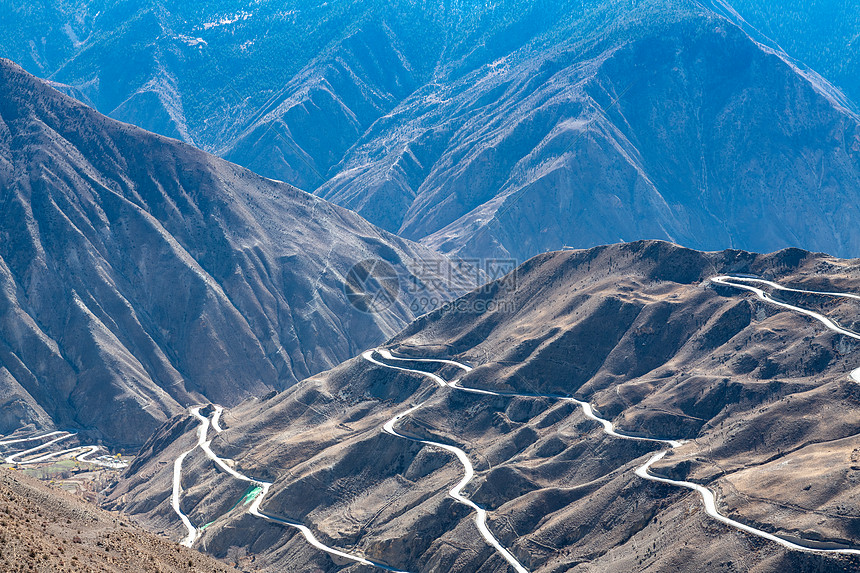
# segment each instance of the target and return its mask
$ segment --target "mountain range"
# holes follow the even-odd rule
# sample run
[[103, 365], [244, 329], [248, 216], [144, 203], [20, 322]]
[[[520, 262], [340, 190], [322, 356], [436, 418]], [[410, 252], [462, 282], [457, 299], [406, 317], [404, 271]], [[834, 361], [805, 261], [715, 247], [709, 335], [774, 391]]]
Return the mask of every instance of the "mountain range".
[[[36, 7], [8, 5], [9, 19], [0, 45], [6, 54], [113, 117], [192, 143], [264, 175], [290, 183], [352, 209], [381, 228], [449, 254], [525, 258], [549, 250], [655, 237], [706, 250], [729, 246], [765, 252], [794, 245], [847, 257], [859, 252], [857, 194], [860, 175], [858, 120], [849, 97], [796, 58], [808, 57], [835, 83], [852, 76], [831, 64], [849, 49], [828, 38], [833, 50], [815, 50], [820, 34], [799, 31], [803, 8], [779, 28], [777, 13], [752, 0], [740, 2], [740, 13], [721, 1], [667, 0], [560, 2], [507, 0], [490, 4], [443, 0], [428, 3], [365, 1], [346, 4], [295, 2], [139, 3], [100, 0], [73, 6], [57, 1]], [[839, 20], [848, 29], [856, 22], [848, 8], [818, 15], [816, 22]]]
[[[0, 472], [0, 562], [49, 571], [86, 564], [116, 571], [141, 558], [155, 571], [219, 567], [126, 526], [125, 519], [231, 566], [252, 570], [432, 572], [848, 571], [860, 569], [860, 370], [860, 319], [860, 120], [853, 50], [859, 13], [853, 5], [711, 0], [407, 0], [206, 2], [95, 0], [7, 1], [0, 6]], [[120, 513], [103, 514], [15, 475], [27, 472], [51, 479]]]

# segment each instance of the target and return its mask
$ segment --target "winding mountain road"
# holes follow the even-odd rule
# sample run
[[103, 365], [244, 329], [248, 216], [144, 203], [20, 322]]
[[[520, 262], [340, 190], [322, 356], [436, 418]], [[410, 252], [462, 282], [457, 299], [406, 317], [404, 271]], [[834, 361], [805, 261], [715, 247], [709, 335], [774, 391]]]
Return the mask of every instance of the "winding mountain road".
[[[651, 473], [652, 466], [663, 458], [669, 450], [683, 446], [686, 441], [642, 436], [619, 432], [611, 421], [600, 417], [589, 403], [569, 396], [546, 394], [524, 394], [463, 387], [459, 378], [449, 381], [434, 373], [382, 362], [430, 363], [455, 367], [468, 374], [473, 367], [448, 359], [395, 357], [388, 349], [371, 349], [361, 355], [366, 361], [382, 367], [419, 375], [430, 379], [439, 387], [488, 396], [540, 398], [568, 401], [578, 405], [587, 418], [600, 424], [604, 433], [614, 438], [650, 442], [665, 446], [634, 471], [636, 476], [646, 480], [684, 488], [697, 492], [702, 499], [706, 513], [714, 519], [728, 526], [776, 543], [790, 550], [810, 552], [860, 555], [860, 550], [847, 547], [824, 548], [813, 542], [807, 545], [801, 540], [788, 539], [739, 522], [719, 513], [715, 494], [705, 486], [691, 482], [667, 478]], [[216, 433], [221, 433], [220, 418], [224, 408], [216, 405], [210, 418], [200, 414], [201, 405], [188, 410], [199, 422], [196, 445], [175, 459], [172, 505], [188, 531], [182, 543], [190, 548], [202, 533], [181, 510], [181, 472], [183, 460], [198, 447], [223, 471], [235, 479], [255, 485], [260, 489], [248, 510], [250, 514], [265, 520], [298, 529], [312, 546], [335, 557], [399, 573], [405, 573], [381, 563], [341, 551], [320, 542], [304, 524], [262, 513], [260, 506], [274, 484], [244, 475], [234, 469], [228, 462], [214, 453], [207, 438], [210, 426]], [[399, 413], [385, 423], [382, 430], [391, 435], [442, 449], [454, 455], [464, 469], [464, 476], [449, 492], [450, 497], [475, 511], [475, 522], [481, 536], [518, 573], [528, 573], [528, 569], [495, 537], [488, 527], [486, 510], [464, 496], [461, 492], [476, 474], [466, 452], [458, 447], [401, 433], [395, 428], [399, 422], [423, 406], [423, 402]], [[860, 334], [845, 328], [820, 313], [775, 299], [764, 290], [752, 285], [757, 284], [784, 291], [848, 298], [860, 300], [860, 296], [851, 293], [821, 292], [790, 288], [763, 279], [724, 275], [709, 279], [714, 283], [751, 292], [765, 302], [813, 318], [834, 332], [860, 341]], [[61, 436], [18, 455], [25, 455], [67, 437]], [[860, 367], [849, 374], [852, 380], [860, 384]], [[42, 435], [47, 438], [57, 433]]]
[[836, 322], [821, 314], [804, 308], [795, 306], [776, 299], [763, 290], [743, 283], [750, 282], [768, 285], [776, 289], [791, 292], [849, 298], [860, 300], [860, 296], [849, 293], [842, 294], [830, 292], [820, 292], [783, 287], [770, 281], [746, 277], [736, 277], [726, 275], [711, 278], [711, 282], [744, 290], [755, 293], [759, 299], [769, 303], [813, 318], [824, 324], [828, 329], [860, 341], [860, 334], [840, 326]]
[[197, 443], [191, 448], [183, 452], [174, 460], [171, 505], [174, 511], [179, 517], [187, 531], [187, 535], [180, 543], [182, 545], [190, 548], [202, 534], [202, 530], [195, 527], [188, 517], [181, 509], [181, 495], [182, 491], [181, 482], [181, 476], [182, 466], [185, 458], [201, 445], [206, 438], [206, 434], [205, 430], [208, 426], [209, 420], [199, 415], [200, 406], [190, 408], [189, 412], [196, 417], [203, 419], [196, 431]]
[[213, 405], [214, 409], [211, 418], [203, 416], [200, 411], [204, 406], [195, 406], [189, 409], [189, 413], [199, 421], [197, 432], [197, 442], [194, 447], [180, 454], [174, 462], [172, 506], [189, 532], [180, 544], [190, 547], [199, 539], [203, 532], [201, 528], [195, 527], [186, 514], [182, 512], [180, 503], [181, 493], [181, 470], [184, 458], [199, 447], [209, 459], [215, 463], [221, 470], [235, 479], [251, 484], [260, 488], [248, 510], [249, 514], [262, 519], [299, 530], [310, 545], [340, 559], [375, 567], [395, 573], [407, 573], [367, 558], [342, 551], [322, 543], [307, 526], [298, 522], [269, 515], [260, 511], [260, 506], [272, 487], [272, 483], [250, 477], [237, 471], [223, 458], [217, 456], [211, 448], [211, 440], [207, 439], [209, 427], [213, 428], [217, 434], [223, 431], [220, 425], [220, 417], [224, 409], [218, 405]]
[[[623, 434], [616, 431], [612, 422], [601, 418], [595, 414], [590, 404], [571, 397], [558, 395], [524, 394], [486, 390], [460, 386], [457, 381], [447, 381], [435, 374], [425, 371], [390, 365], [375, 359], [373, 355], [377, 352], [383, 359], [404, 362], [434, 363], [455, 366], [467, 373], [473, 369], [466, 365], [452, 360], [418, 359], [394, 357], [388, 349], [375, 349], [362, 353], [363, 358], [371, 363], [385, 367], [428, 377], [440, 386], [466, 392], [493, 396], [545, 398], [569, 401], [578, 405], [586, 417], [601, 424], [604, 432], [611, 436], [624, 439], [653, 442], [676, 447], [683, 445], [681, 441], [660, 439]], [[395, 428], [395, 424], [421, 407], [422, 403], [396, 415], [384, 425], [383, 430], [394, 436], [440, 448], [453, 453], [464, 467], [464, 477], [456, 486], [449, 491], [449, 495], [457, 501], [475, 510], [476, 514], [475, 521], [480, 534], [518, 573], [528, 573], [528, 571], [510, 551], [504, 547], [487, 527], [487, 511], [462, 495], [462, 489], [474, 478], [474, 469], [465, 451], [457, 447], [442, 443], [414, 437], [398, 432]]]
[[7, 464], [22, 464], [35, 463], [31, 460], [23, 461], [19, 458], [22, 458], [45, 449], [54, 444], [72, 437], [76, 434], [69, 432], [58, 432], [54, 434], [59, 436], [29, 449], [4, 457]]
[[34, 441], [48, 437], [60, 434], [66, 434], [69, 432], [58, 431], [54, 431], [48, 433], [30, 436], [27, 437], [0, 441], [0, 446], [5, 445]]
[[0, 446], [37, 441], [48, 437], [57, 436], [50, 440], [31, 448], [8, 455], [0, 459], [8, 464], [27, 465], [46, 462], [50, 460], [67, 456], [78, 461], [114, 469], [121, 469], [128, 466], [125, 462], [115, 460], [108, 455], [103, 455], [95, 459], [88, 459], [94, 454], [104, 449], [102, 446], [93, 445], [85, 446], [78, 446], [54, 452], [50, 452], [32, 457], [28, 457], [53, 445], [77, 435], [75, 432], [61, 431], [54, 431], [46, 433], [6, 440], [0, 440]]
[[393, 427], [399, 420], [412, 413], [423, 405], [422, 403], [396, 415], [384, 425], [383, 430], [394, 436], [443, 449], [454, 454], [464, 468], [464, 477], [449, 491], [449, 495], [458, 502], [471, 508], [476, 512], [475, 522], [481, 535], [497, 552], [501, 554], [518, 573], [528, 573], [527, 569], [502, 545], [489, 529], [487, 525], [487, 511], [461, 494], [462, 490], [474, 478], [474, 469], [466, 453], [460, 448], [439, 442], [416, 438], [400, 433]]
[[730, 281], [748, 282], [766, 285], [777, 290], [806, 294], [819, 295], [843, 298], [848, 298], [860, 301], [860, 295], [852, 293], [821, 291], [815, 291], [786, 287], [772, 281], [750, 276], [726, 275], [722, 275], [709, 279], [713, 282], [717, 282], [721, 284], [726, 284], [730, 286], [741, 286]]
[[[568, 396], [500, 392], [459, 386], [459, 380], [447, 381], [434, 373], [388, 364], [373, 357], [377, 353], [383, 360], [418, 363], [431, 363], [454, 366], [466, 372], [472, 371], [472, 367], [449, 359], [403, 358], [394, 356], [388, 349], [374, 349], [363, 353], [363, 358], [376, 365], [428, 377], [440, 386], [467, 392], [497, 396], [524, 397], [536, 397], [569, 401], [579, 405], [586, 417], [601, 424], [604, 433], [615, 438], [653, 442], [669, 446], [650, 457], [647, 462], [635, 470], [635, 475], [647, 480], [693, 490], [701, 496], [706, 513], [717, 521], [750, 534], [776, 543], [788, 549], [809, 552], [860, 555], [860, 550], [847, 547], [823, 548], [816, 544], [804, 544], [802, 540], [790, 540], [742, 523], [718, 512], [715, 494], [705, 486], [682, 480], [675, 480], [653, 474], [649, 471], [653, 465], [664, 457], [670, 449], [681, 447], [685, 442], [681, 440], [662, 439], [639, 436], [618, 432], [612, 422], [598, 416], [590, 404]], [[463, 450], [450, 445], [409, 436], [398, 432], [395, 427], [398, 422], [421, 407], [423, 403], [398, 414], [384, 425], [383, 431], [398, 437], [442, 448], [454, 454], [465, 468], [465, 476], [449, 493], [454, 499], [476, 510], [476, 523], [481, 534], [510, 564], [519, 573], [528, 571], [511, 553], [501, 545], [486, 525], [486, 511], [461, 495], [462, 489], [474, 476], [474, 468]], [[755, 293], [761, 300], [815, 319], [834, 332], [860, 341], [860, 334], [845, 328], [822, 314], [775, 299], [762, 289], [745, 283], [763, 284], [772, 288], [785, 291], [848, 298], [860, 300], [860, 294], [810, 291], [785, 287], [771, 281], [749, 277], [736, 277], [724, 275], [710, 279], [715, 283], [740, 289]], [[860, 384], [860, 368], [851, 371], [850, 378]]]
[[80, 452], [80, 454], [75, 455], [73, 459], [79, 459], [92, 454], [100, 450], [100, 446], [79, 446], [60, 451], [44, 454], [35, 458], [28, 459], [26, 462], [18, 462], [21, 463], [28, 463], [26, 464], [43, 462], [54, 458], [58, 458], [73, 453]]
[[[847, 298], [856, 300], [860, 300], [860, 295], [849, 293], [814, 291], [784, 287], [774, 282], [759, 278], [724, 275], [710, 279], [714, 283], [744, 290], [755, 293], [758, 298], [771, 304], [794, 311], [817, 320], [833, 331], [856, 340], [860, 340], [860, 333], [844, 328], [831, 319], [819, 313], [800, 307], [795, 306], [776, 299], [763, 290], [743, 283], [748, 282], [767, 285], [775, 289], [789, 292]], [[860, 367], [850, 372], [850, 378], [860, 384]], [[739, 281], [740, 283], [731, 281]]]

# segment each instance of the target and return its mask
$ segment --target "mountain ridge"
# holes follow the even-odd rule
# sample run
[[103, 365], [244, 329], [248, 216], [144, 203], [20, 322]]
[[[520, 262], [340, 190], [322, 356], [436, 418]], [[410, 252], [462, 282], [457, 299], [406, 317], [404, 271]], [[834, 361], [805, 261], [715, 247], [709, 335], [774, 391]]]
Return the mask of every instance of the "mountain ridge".
[[[2, 307], [0, 334], [0, 375], [8, 392], [0, 431], [11, 431], [32, 421], [40, 428], [81, 426], [116, 444], [140, 444], [154, 427], [187, 405], [208, 396], [229, 403], [278, 389], [338, 362], [397, 331], [423, 307], [415, 302], [421, 297], [441, 302], [468, 283], [468, 277], [434, 253], [373, 227], [355, 214], [285, 184], [268, 180], [192, 147], [106, 118], [39, 81], [5, 59], [0, 66], [5, 91], [0, 103], [0, 206], [0, 264]], [[377, 313], [360, 312], [348, 291], [350, 268], [364, 260], [387, 260], [404, 285], [388, 307]], [[426, 261], [439, 263], [438, 277]], [[116, 406], [98, 397], [112, 396]]]

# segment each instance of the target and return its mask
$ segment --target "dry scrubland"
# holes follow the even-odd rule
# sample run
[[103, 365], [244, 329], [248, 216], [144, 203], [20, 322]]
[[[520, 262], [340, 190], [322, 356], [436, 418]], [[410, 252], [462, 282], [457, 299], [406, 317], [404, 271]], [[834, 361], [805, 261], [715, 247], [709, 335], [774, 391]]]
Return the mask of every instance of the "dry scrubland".
[[147, 532], [130, 522], [128, 518], [101, 510], [72, 496], [15, 471], [5, 469], [0, 471], [0, 571], [56, 573], [64, 572], [121, 573], [129, 572], [227, 572], [235, 570], [204, 555]]

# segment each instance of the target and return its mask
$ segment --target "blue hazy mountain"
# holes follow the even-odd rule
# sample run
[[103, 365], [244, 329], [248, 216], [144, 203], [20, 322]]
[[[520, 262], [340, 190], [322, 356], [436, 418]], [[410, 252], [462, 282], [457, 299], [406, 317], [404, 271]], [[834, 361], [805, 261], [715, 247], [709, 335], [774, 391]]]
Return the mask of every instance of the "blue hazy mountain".
[[860, 253], [860, 175], [858, 122], [851, 101], [811, 69], [781, 51], [776, 43], [723, 3], [668, 0], [561, 2], [504, 0], [493, 4], [439, 0], [424, 3], [367, 0], [353, 3], [303, 2], [90, 2], [81, 7], [58, 3], [18, 9], [3, 22], [3, 50], [33, 71], [76, 90], [107, 115], [198, 145], [265, 176], [289, 182], [353, 210], [381, 227], [444, 252], [524, 258], [545, 250], [648, 238], [669, 239], [698, 249], [739, 248], [767, 251], [794, 245], [844, 256]]
[[860, 4], [846, 0], [821, 0], [817, 1], [783, 0], [772, 2], [761, 0], [732, 0], [731, 7], [748, 25], [780, 46], [785, 52], [816, 71], [843, 91], [853, 103], [860, 101], [860, 59], [858, 52], [860, 33]]

